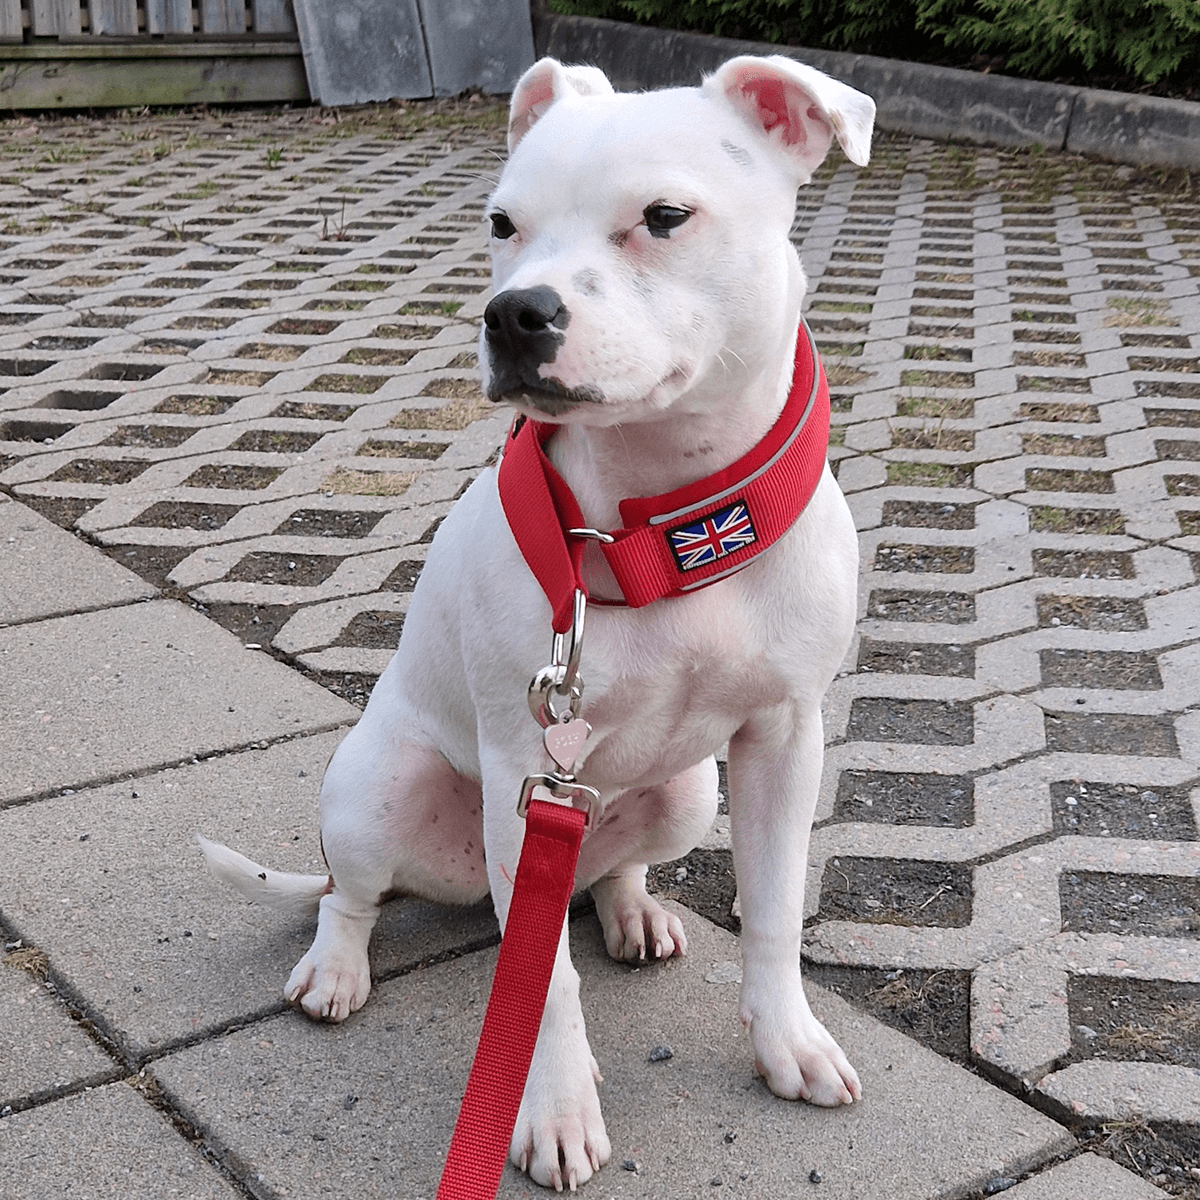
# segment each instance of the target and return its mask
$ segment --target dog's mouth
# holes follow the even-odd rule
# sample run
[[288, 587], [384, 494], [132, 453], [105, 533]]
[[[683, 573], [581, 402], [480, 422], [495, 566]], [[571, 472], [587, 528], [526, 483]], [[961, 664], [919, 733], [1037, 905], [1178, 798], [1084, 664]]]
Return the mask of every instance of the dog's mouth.
[[531, 415], [561, 416], [581, 405], [594, 405], [603, 403], [603, 396], [599, 389], [588, 386], [568, 388], [551, 379], [542, 381], [536, 388], [522, 385], [510, 386], [502, 390], [488, 389], [487, 397], [491, 402], [508, 404]]

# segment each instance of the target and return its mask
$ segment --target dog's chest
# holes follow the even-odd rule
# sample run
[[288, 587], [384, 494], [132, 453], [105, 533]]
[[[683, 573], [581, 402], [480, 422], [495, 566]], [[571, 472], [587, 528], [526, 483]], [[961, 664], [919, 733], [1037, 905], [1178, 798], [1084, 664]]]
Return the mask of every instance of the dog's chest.
[[759, 648], [752, 633], [744, 628], [740, 637], [712, 618], [690, 628], [673, 622], [669, 635], [654, 637], [654, 621], [642, 638], [625, 637], [605, 645], [604, 628], [589, 630], [590, 648], [595, 652], [582, 713], [593, 727], [581, 775], [598, 786], [631, 786], [665, 781], [716, 751], [753, 713], [784, 702], [789, 694], [783, 675]]

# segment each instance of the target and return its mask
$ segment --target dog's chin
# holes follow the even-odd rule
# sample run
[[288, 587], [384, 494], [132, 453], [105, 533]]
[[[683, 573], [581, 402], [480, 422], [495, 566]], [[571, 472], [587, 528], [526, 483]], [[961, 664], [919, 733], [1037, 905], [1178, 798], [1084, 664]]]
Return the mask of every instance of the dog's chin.
[[603, 397], [598, 390], [589, 388], [542, 388], [518, 387], [495, 393], [489, 390], [488, 399], [496, 403], [508, 404], [524, 415], [536, 420], [545, 418], [564, 419], [597, 412], [603, 403]]
[[593, 386], [569, 388], [552, 381], [537, 387], [520, 385], [497, 389], [488, 386], [484, 392], [491, 402], [511, 405], [518, 413], [535, 420], [550, 419], [558, 423], [603, 426], [650, 418], [668, 408], [681, 392], [686, 390], [691, 373], [682, 368], [676, 368], [644, 396], [627, 400], [606, 397], [600, 389]]

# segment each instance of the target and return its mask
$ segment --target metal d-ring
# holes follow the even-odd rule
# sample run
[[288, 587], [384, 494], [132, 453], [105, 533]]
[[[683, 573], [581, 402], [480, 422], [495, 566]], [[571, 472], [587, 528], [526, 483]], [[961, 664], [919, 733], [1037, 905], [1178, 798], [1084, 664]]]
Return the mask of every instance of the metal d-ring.
[[579, 671], [586, 611], [586, 594], [577, 588], [574, 594], [572, 626], [568, 632], [554, 633], [552, 645], [552, 663], [538, 671], [529, 685], [528, 701], [531, 712], [543, 728], [573, 718], [578, 714], [583, 690], [583, 681]]
[[586, 610], [586, 595], [581, 588], [576, 588], [574, 594], [572, 625], [568, 632], [561, 633], [555, 632], [552, 647], [552, 666], [565, 666], [566, 673], [562, 683], [557, 690], [564, 694], [576, 682], [581, 657]]

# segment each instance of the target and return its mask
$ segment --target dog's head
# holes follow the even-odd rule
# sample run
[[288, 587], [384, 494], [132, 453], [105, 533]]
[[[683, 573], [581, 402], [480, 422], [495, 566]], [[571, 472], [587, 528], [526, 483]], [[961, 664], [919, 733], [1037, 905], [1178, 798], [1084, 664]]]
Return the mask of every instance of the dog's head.
[[595, 425], [650, 419], [668, 408], [707, 403], [712, 390], [732, 387], [787, 346], [798, 318], [804, 280], [789, 239], [797, 188], [809, 180], [836, 137], [850, 160], [867, 163], [875, 105], [868, 97], [803, 64], [778, 57], [735, 57], [697, 87], [617, 95], [601, 71], [542, 59], [521, 78], [512, 97], [508, 136], [510, 157], [488, 207], [495, 295], [486, 309], [480, 356], [486, 395], [540, 419]]

